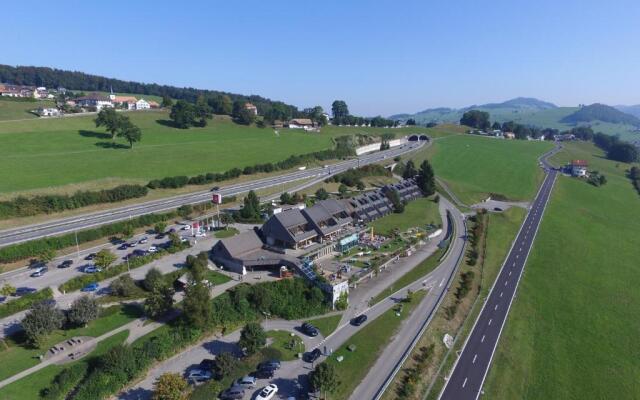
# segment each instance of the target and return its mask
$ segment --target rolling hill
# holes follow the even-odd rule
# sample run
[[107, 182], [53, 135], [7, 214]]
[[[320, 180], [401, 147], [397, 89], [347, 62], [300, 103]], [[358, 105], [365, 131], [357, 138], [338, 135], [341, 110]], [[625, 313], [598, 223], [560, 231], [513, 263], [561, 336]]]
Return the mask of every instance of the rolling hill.
[[[565, 130], [580, 125], [590, 125], [597, 131], [605, 133], [618, 135], [625, 140], [639, 140], [640, 136], [636, 123], [637, 117], [627, 114], [618, 107], [615, 108], [598, 104], [581, 107], [560, 107], [548, 102], [532, 98], [519, 97], [499, 103], [493, 103], [469, 106], [458, 109], [444, 107], [428, 109], [412, 114], [396, 114], [388, 118], [404, 120], [414, 118], [419, 125], [430, 122], [445, 123], [457, 123], [465, 111], [475, 109], [488, 112], [492, 121], [502, 122], [513, 121], [522, 124], [544, 128], [550, 128]], [[639, 106], [637, 112], [640, 112]]]
[[636, 105], [620, 105], [614, 106], [614, 108], [627, 114], [629, 114], [637, 117], [640, 118], [640, 104]]

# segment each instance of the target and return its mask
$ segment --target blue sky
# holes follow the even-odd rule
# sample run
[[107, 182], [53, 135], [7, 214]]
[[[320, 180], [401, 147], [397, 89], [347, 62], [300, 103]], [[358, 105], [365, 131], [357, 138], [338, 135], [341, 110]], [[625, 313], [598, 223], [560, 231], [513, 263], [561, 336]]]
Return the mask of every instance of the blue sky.
[[354, 114], [369, 115], [413, 112], [436, 106], [456, 107], [504, 100], [518, 96], [537, 97], [563, 106], [581, 103], [640, 104], [640, 0], [479, 1], [475, 0], [443, 1], [207, 1], [18, 1], [3, 3], [3, 22], [0, 26], [0, 64], [49, 66], [126, 79], [262, 95], [304, 107], [320, 104], [327, 109], [334, 99], [344, 99]]

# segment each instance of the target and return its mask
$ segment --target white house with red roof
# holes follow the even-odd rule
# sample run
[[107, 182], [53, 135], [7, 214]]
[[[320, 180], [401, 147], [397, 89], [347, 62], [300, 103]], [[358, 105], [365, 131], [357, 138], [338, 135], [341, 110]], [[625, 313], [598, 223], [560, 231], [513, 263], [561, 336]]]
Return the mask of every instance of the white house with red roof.
[[570, 164], [570, 167], [571, 175], [575, 177], [586, 177], [588, 174], [588, 162], [585, 160], [572, 160]]

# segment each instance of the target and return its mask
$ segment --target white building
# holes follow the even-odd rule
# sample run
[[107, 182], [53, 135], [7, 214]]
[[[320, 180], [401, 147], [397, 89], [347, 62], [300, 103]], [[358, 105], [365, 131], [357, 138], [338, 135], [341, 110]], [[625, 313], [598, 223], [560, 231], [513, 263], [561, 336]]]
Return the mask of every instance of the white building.
[[62, 113], [56, 108], [47, 108], [41, 107], [36, 110], [36, 112], [39, 116], [43, 117], [47, 116], [48, 117], [54, 116], [58, 116]]
[[587, 167], [588, 169], [588, 164], [586, 160], [572, 160], [570, 166], [571, 171], [571, 175], [575, 177], [586, 177], [588, 174]]
[[105, 107], [113, 107], [112, 101], [110, 97], [94, 93], [90, 95], [81, 97], [75, 99], [76, 104], [82, 107], [95, 107], [98, 112]]
[[151, 108], [149, 103], [145, 100], [144, 99], [140, 99], [135, 102], [135, 108], [136, 110], [149, 109]]

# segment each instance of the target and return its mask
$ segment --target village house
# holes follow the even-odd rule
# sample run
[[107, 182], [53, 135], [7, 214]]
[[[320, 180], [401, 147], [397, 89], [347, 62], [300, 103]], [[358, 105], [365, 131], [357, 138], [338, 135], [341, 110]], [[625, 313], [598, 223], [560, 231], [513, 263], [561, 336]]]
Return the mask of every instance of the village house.
[[0, 86], [0, 96], [9, 97], [38, 98], [38, 93], [36, 88], [32, 86], [15, 85], [2, 83]]
[[570, 172], [572, 176], [577, 177], [586, 177], [588, 174], [588, 162], [585, 160], [572, 160], [570, 164], [569, 165]]
[[257, 116], [258, 114], [258, 110], [256, 106], [249, 102], [248, 102], [244, 104], [244, 108], [249, 111], [252, 115]]
[[298, 118], [296, 119], [291, 119], [291, 120], [287, 122], [285, 126], [291, 129], [303, 129], [306, 131], [314, 130], [316, 128], [316, 124], [310, 119], [306, 118]]
[[92, 107], [99, 111], [105, 107], [113, 107], [113, 102], [109, 96], [102, 95], [95, 93], [85, 96], [79, 97], [75, 99], [76, 104], [82, 107]]

